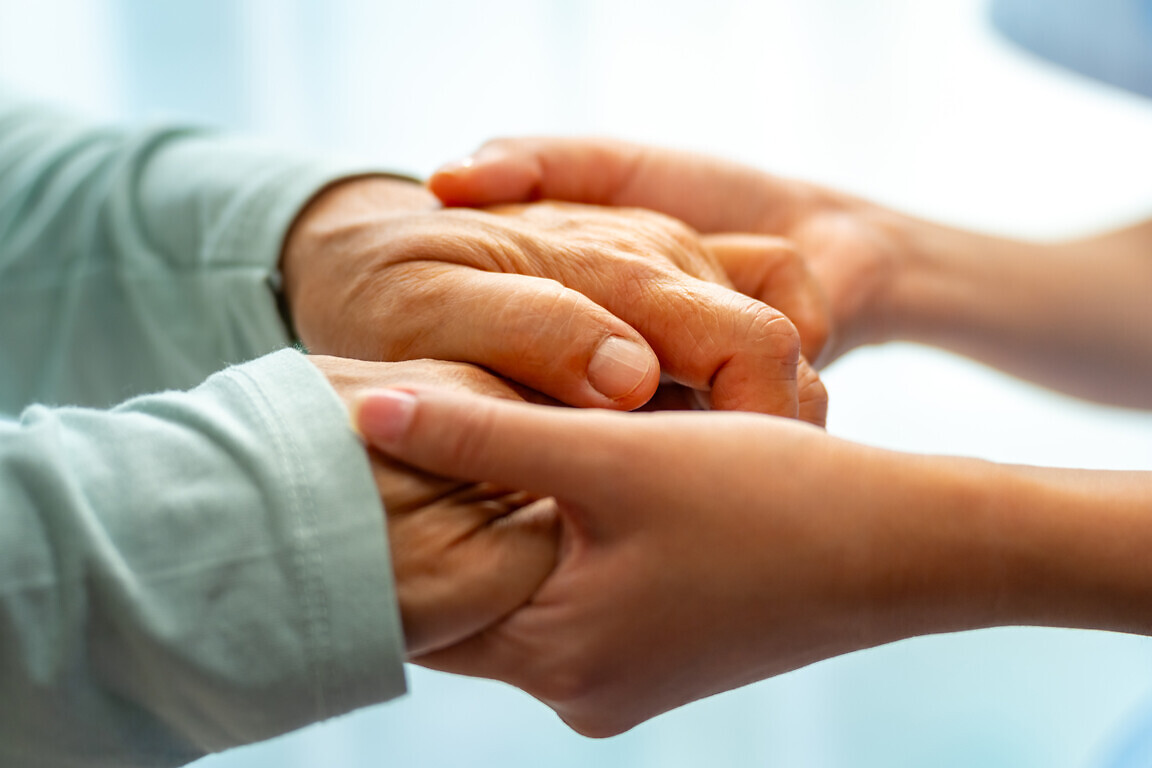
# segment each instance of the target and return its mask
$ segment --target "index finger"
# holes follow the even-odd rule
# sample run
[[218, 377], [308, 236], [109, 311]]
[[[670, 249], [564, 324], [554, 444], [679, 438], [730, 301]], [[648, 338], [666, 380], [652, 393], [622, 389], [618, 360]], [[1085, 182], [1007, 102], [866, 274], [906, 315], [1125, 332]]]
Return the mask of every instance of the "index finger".
[[800, 339], [794, 325], [783, 314], [768, 305], [727, 288], [668, 269], [652, 267], [648, 274], [606, 284], [595, 282], [575, 287], [641, 333], [658, 357], [663, 371], [677, 382], [698, 390], [710, 391], [711, 404], [715, 409], [752, 411], [795, 418], [799, 414], [797, 380], [800, 357]]

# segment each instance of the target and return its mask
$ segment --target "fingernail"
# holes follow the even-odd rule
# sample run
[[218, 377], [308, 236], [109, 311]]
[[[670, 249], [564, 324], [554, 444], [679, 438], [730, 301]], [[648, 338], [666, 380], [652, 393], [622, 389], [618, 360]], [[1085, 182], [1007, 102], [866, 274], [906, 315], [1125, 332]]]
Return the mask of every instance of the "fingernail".
[[364, 391], [355, 401], [353, 417], [353, 426], [370, 444], [384, 448], [398, 445], [406, 433], [411, 423], [415, 412], [416, 398], [413, 394], [400, 390], [385, 389]]
[[632, 393], [648, 378], [655, 360], [650, 350], [634, 342], [615, 336], [606, 339], [596, 351], [587, 368], [587, 374], [590, 384], [600, 393], [611, 399], [619, 399]]
[[471, 156], [462, 159], [449, 162], [442, 165], [434, 172], [437, 174], [451, 174], [471, 168], [475, 165], [475, 158]]

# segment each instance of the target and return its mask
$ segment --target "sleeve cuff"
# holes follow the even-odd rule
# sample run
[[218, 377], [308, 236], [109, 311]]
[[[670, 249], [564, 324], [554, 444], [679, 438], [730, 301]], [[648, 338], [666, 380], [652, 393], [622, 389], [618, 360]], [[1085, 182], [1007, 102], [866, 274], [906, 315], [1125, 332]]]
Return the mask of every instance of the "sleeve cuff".
[[[183, 260], [187, 268], [242, 276], [267, 297], [246, 307], [234, 325], [256, 354], [262, 354], [296, 340], [276, 300], [277, 269], [287, 232], [302, 209], [320, 192], [338, 182], [358, 177], [381, 176], [422, 183], [414, 177], [341, 159], [317, 157], [239, 137], [227, 137], [186, 130], [168, 130], [155, 137], [157, 144], [144, 181], [143, 194], [148, 210], [149, 238], [159, 244], [178, 267]], [[182, 179], [178, 186], [169, 181], [174, 178]]]
[[316, 700], [309, 720], [325, 719], [405, 693], [404, 642], [382, 507], [363, 446], [350, 427], [346, 411], [320, 372], [296, 351], [284, 350], [231, 370], [234, 376], [275, 431], [287, 457], [284, 492], [296, 508], [288, 525], [305, 594], [299, 604], [308, 615], [304, 617]]

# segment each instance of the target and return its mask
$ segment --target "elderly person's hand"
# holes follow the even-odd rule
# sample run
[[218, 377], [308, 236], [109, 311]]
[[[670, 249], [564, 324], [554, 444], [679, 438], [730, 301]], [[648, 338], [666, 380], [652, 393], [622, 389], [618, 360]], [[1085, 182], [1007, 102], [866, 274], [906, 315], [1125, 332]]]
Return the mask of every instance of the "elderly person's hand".
[[736, 288], [781, 309], [798, 327], [805, 355], [818, 366], [859, 345], [901, 340], [934, 345], [967, 355], [1008, 372], [1078, 396], [1131, 407], [1152, 408], [1152, 303], [1146, 299], [1152, 287], [1152, 220], [1067, 241], [1024, 241], [964, 230], [917, 218], [829, 188], [776, 176], [718, 158], [601, 139], [522, 139], [492, 141], [467, 161], [444, 168], [430, 179], [430, 186], [447, 204], [488, 205], [546, 198], [593, 204], [643, 207], [680, 218], [703, 233], [750, 233], [787, 238], [788, 243], [725, 236], [716, 249]]
[[478, 206], [543, 199], [646, 208], [681, 219], [702, 233], [747, 233], [788, 238], [774, 241], [737, 235], [721, 239], [719, 253], [737, 289], [781, 309], [798, 327], [808, 359], [823, 364], [858, 345], [886, 340], [891, 335], [888, 292], [898, 267], [912, 256], [909, 244], [902, 239], [902, 216], [859, 199], [808, 183], [782, 178], [718, 158], [603, 139], [526, 138], [491, 141], [465, 162], [444, 167], [429, 180], [430, 187], [446, 204]]
[[372, 360], [441, 359], [475, 363], [572, 405], [630, 409], [643, 405], [655, 392], [661, 375], [707, 395], [711, 407], [767, 412], [823, 423], [827, 400], [822, 385], [801, 356], [799, 338], [792, 323], [777, 309], [730, 289], [723, 269], [687, 226], [654, 212], [556, 204], [505, 207], [486, 210], [443, 210], [425, 189], [383, 177], [347, 181], [324, 192], [304, 211], [290, 233], [282, 260], [285, 292], [300, 339], [313, 352]]
[[[500, 488], [489, 483], [447, 479], [405, 465], [369, 448], [375, 480], [386, 511], [389, 544], [408, 656], [418, 656], [458, 642], [493, 625], [527, 601], [552, 570], [556, 561], [559, 529], [554, 500]], [[355, 395], [368, 388], [399, 386], [427, 386], [517, 400], [527, 393], [472, 365], [427, 360], [393, 363], [376, 363], [312, 355], [311, 359], [350, 408]]]

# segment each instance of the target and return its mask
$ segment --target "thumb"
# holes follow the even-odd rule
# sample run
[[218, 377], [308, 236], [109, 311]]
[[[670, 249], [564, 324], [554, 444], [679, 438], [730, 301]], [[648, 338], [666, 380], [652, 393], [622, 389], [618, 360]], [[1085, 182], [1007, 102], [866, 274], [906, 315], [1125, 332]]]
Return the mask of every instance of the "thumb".
[[447, 205], [481, 206], [549, 199], [604, 205], [620, 204], [617, 197], [642, 152], [642, 147], [619, 141], [591, 139], [518, 138], [490, 140], [469, 158], [440, 167], [428, 181], [429, 188]]
[[429, 187], [445, 205], [480, 206], [548, 199], [607, 206], [625, 206], [651, 209], [681, 219], [699, 232], [772, 232], [791, 219], [798, 186], [750, 167], [718, 158], [603, 138], [566, 138], [528, 137], [491, 140], [468, 159], [443, 166], [429, 179]]
[[382, 389], [365, 391], [353, 403], [353, 425], [371, 447], [434, 474], [473, 481], [489, 481], [501, 486], [564, 499], [582, 498], [597, 485], [589, 480], [600, 476], [626, 455], [624, 416], [605, 411], [575, 410], [518, 403], [476, 395], [439, 390]]

